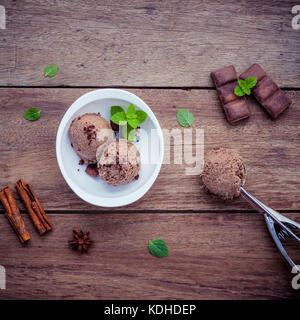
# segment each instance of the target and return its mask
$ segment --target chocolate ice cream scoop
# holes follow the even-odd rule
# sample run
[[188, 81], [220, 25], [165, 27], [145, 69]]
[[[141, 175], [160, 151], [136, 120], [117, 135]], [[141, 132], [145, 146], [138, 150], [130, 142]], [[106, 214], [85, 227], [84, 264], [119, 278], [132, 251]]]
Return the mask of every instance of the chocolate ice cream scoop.
[[210, 192], [219, 196], [225, 200], [234, 198], [240, 196], [240, 188], [245, 178], [245, 172], [242, 160], [237, 152], [231, 149], [221, 148], [215, 148], [207, 152], [205, 156], [204, 169], [201, 175], [202, 180], [204, 185]]
[[223, 199], [231, 199], [241, 194], [244, 199], [254, 208], [261, 213], [263, 213], [270, 233], [280, 252], [296, 273], [300, 273], [300, 269], [289, 256], [280, 241], [290, 237], [294, 239], [300, 243], [300, 238], [291, 229], [300, 229], [300, 224], [292, 220], [267, 206], [244, 189], [245, 179], [245, 175], [246, 169], [238, 153], [229, 149], [220, 148], [210, 150], [205, 157], [205, 161], [204, 170], [201, 176], [205, 187], [211, 192], [219, 196]]
[[97, 158], [99, 174], [100, 176], [107, 184], [115, 186], [126, 184], [130, 182], [138, 176], [141, 164], [140, 156], [139, 152], [133, 144], [124, 139], [118, 139], [106, 147], [99, 147], [97, 151]]
[[69, 133], [71, 142], [74, 150], [83, 161], [88, 164], [96, 163], [96, 154], [97, 148], [101, 146], [106, 145], [112, 142], [114, 138], [114, 133], [111, 128], [108, 122], [102, 117], [98, 114], [92, 113], [87, 113], [80, 116], [73, 120], [69, 129]]

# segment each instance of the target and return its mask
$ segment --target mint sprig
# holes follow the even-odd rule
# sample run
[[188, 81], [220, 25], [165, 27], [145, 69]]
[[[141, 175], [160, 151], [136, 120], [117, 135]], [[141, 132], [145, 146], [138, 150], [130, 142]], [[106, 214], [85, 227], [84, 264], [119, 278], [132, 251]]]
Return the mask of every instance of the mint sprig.
[[168, 248], [164, 240], [163, 240], [159, 238], [155, 238], [157, 239], [149, 240], [149, 250], [152, 255], [160, 258], [169, 256], [168, 255]]
[[141, 110], [136, 110], [134, 105], [130, 104], [127, 109], [126, 114], [122, 107], [118, 106], [112, 106], [111, 109], [111, 121], [116, 124], [119, 125], [123, 125], [123, 126], [127, 125], [126, 130], [126, 139], [131, 142], [133, 142], [135, 138], [136, 132], [136, 128], [147, 119], [147, 113]]
[[244, 96], [245, 94], [250, 95], [251, 93], [251, 88], [252, 88], [256, 85], [257, 81], [257, 78], [255, 77], [249, 77], [244, 80], [242, 79], [238, 79], [238, 84], [235, 88], [234, 90], [234, 94], [237, 96]]

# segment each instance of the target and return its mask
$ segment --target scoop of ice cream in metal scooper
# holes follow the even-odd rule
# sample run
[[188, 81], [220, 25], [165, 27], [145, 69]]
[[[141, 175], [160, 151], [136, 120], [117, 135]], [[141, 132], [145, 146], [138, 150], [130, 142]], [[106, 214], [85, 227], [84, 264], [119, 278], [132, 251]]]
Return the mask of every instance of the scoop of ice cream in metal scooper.
[[[246, 168], [241, 158], [234, 151], [229, 149], [220, 148], [211, 150], [208, 157], [209, 159], [206, 174], [206, 179], [201, 178], [205, 186], [209, 191], [218, 195], [225, 199], [227, 198], [228, 194], [220, 193], [220, 189], [229, 188], [231, 190], [229, 199], [239, 195], [240, 194], [248, 201], [250, 205], [261, 213], [263, 213], [267, 226], [272, 237], [280, 252], [293, 269], [293, 273], [300, 273], [300, 269], [289, 256], [283, 246], [281, 241], [282, 241], [288, 238], [293, 238], [300, 243], [300, 238], [291, 229], [300, 229], [300, 224], [288, 218], [276, 211], [270, 208], [253, 196], [244, 188], [246, 176]], [[223, 174], [226, 170], [230, 173], [227, 177]], [[211, 189], [217, 183], [219, 188]], [[218, 177], [219, 172], [222, 176], [222, 178]], [[210, 179], [206, 180], [208, 175]], [[236, 184], [239, 179], [239, 185]], [[208, 181], [209, 185], [205, 182]], [[237, 179], [231, 179], [232, 177]]]
[[[264, 215], [265, 220], [270, 233], [277, 247], [283, 256], [291, 266], [294, 273], [300, 273], [300, 269], [294, 262], [287, 253], [282, 244], [281, 240], [284, 240], [290, 237], [293, 238], [300, 243], [300, 238], [290, 229], [300, 229], [300, 224], [288, 218], [276, 211], [267, 206], [260, 201], [249, 193], [244, 187], [245, 183], [245, 177], [240, 188], [242, 197], [247, 200], [250, 205]], [[246, 174], [246, 169], [244, 164], [243, 165]]]

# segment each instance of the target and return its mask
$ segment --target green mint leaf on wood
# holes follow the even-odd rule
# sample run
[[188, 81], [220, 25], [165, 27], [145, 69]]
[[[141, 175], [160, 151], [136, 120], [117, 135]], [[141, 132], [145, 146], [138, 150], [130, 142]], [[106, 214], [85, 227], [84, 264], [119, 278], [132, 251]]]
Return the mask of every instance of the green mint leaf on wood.
[[119, 112], [115, 113], [111, 118], [111, 121], [114, 122], [114, 123], [119, 125], [121, 121], [124, 122], [126, 122], [127, 121], [126, 116], [124, 112]]
[[234, 94], [237, 96], [244, 96], [245, 94], [239, 85], [237, 85], [234, 90]]
[[41, 111], [35, 108], [31, 108], [29, 109], [24, 113], [24, 117], [26, 120], [33, 121], [37, 120], [41, 117], [40, 116]]
[[47, 66], [44, 70], [44, 76], [47, 77], [53, 77], [57, 74], [58, 68], [56, 65], [51, 65]]
[[255, 77], [249, 77], [245, 79], [245, 83], [249, 89], [253, 88], [257, 83], [257, 78]]
[[168, 248], [164, 240], [163, 240], [159, 238], [155, 238], [157, 239], [150, 240], [149, 243], [149, 250], [152, 255], [158, 257], [167, 257], [168, 255]]
[[142, 123], [147, 119], [147, 113], [141, 110], [137, 110], [139, 111], [136, 111], [137, 119], [140, 125]]
[[189, 127], [193, 124], [194, 120], [194, 115], [189, 111], [185, 109], [178, 109], [177, 115], [177, 119], [180, 125], [184, 127]]
[[113, 116], [115, 113], [122, 112], [125, 114], [125, 113], [122, 107], [118, 106], [112, 106], [110, 112], [111, 112], [111, 116]]

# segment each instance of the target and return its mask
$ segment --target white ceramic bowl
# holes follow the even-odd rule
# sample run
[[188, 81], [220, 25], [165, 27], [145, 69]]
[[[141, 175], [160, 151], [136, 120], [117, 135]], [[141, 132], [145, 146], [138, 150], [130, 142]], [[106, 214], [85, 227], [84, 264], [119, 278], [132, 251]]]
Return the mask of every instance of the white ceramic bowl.
[[[163, 135], [159, 123], [154, 114], [147, 104], [135, 95], [127, 91], [116, 89], [103, 89], [92, 91], [83, 95], [72, 104], [63, 117], [58, 128], [56, 140], [56, 152], [58, 164], [62, 174], [65, 180], [72, 190], [81, 198], [87, 202], [97, 206], [108, 207], [115, 207], [127, 205], [136, 201], [142, 197], [150, 188], [156, 179], [159, 173], [163, 159]], [[139, 175], [139, 179], [135, 180], [128, 184], [119, 186], [108, 186], [100, 177], [94, 178], [85, 173], [86, 165], [79, 165], [79, 158], [72, 147], [68, 132], [72, 120], [79, 116], [88, 113], [96, 113], [100, 112], [101, 116], [110, 122], [110, 107], [114, 105], [122, 106], [125, 111], [130, 103], [134, 104], [136, 108], [145, 111], [148, 116], [146, 120], [141, 126], [140, 139], [135, 144], [141, 155], [141, 167]], [[149, 162], [148, 155], [152, 156], [152, 160]]]

